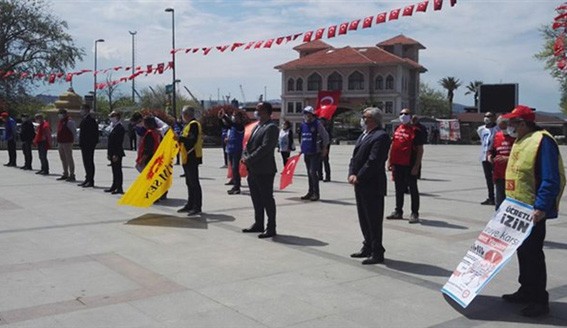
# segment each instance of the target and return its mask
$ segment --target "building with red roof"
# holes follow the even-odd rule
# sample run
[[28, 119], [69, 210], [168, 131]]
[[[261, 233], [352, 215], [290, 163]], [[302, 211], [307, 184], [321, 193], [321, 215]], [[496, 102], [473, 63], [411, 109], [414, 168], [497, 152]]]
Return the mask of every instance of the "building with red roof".
[[304, 43], [294, 48], [299, 54], [299, 58], [274, 67], [282, 73], [282, 118], [289, 120], [295, 125], [301, 121], [303, 108], [308, 105], [316, 107], [318, 90], [341, 90], [341, 95], [338, 112], [353, 110], [361, 110], [365, 103], [373, 103], [384, 111], [384, 121], [386, 122], [398, 116], [402, 108], [416, 109], [418, 104], [420, 73], [426, 72], [425, 68], [419, 64], [419, 51], [425, 48], [422, 44], [403, 35], [399, 35], [372, 46], [336, 48], [320, 40]]

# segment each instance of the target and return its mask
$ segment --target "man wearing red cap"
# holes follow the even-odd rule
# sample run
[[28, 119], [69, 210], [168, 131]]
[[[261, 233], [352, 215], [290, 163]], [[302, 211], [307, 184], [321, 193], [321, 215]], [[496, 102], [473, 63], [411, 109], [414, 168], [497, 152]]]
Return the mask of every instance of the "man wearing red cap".
[[7, 144], [9, 159], [8, 163], [4, 164], [4, 166], [11, 167], [16, 167], [16, 133], [17, 135], [16, 126], [16, 121], [12, 118], [11, 118], [7, 112], [3, 112], [0, 114], [1, 120], [5, 126], [5, 132], [4, 130], [3, 140], [7, 142]]
[[519, 277], [520, 289], [512, 294], [506, 294], [501, 297], [505, 300], [512, 303], [528, 304], [520, 313], [528, 317], [536, 317], [549, 313], [548, 296], [546, 289], [547, 273], [543, 247], [546, 231], [546, 220], [556, 218], [558, 214], [559, 203], [565, 184], [565, 177], [563, 163], [556, 141], [549, 133], [535, 124], [535, 113], [528, 107], [519, 104], [511, 113], [502, 116], [509, 120], [508, 132], [510, 136], [517, 138], [512, 148], [506, 172], [506, 196], [533, 206], [534, 227], [517, 251], [520, 272]]

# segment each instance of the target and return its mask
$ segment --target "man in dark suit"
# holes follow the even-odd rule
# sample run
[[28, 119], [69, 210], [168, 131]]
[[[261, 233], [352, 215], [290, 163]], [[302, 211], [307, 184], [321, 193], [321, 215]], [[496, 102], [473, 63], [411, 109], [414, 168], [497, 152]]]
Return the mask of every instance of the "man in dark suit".
[[125, 155], [123, 147], [124, 137], [126, 131], [121, 122], [121, 114], [113, 110], [109, 115], [111, 121], [112, 129], [108, 137], [107, 153], [107, 157], [111, 164], [113, 179], [112, 186], [108, 189], [103, 190], [114, 194], [123, 194], [123, 182], [122, 163], [122, 159]]
[[25, 164], [20, 169], [27, 170], [32, 170], [32, 147], [33, 141], [36, 135], [32, 120], [31, 120], [27, 114], [22, 114], [22, 122], [21, 127], [20, 138], [22, 142], [22, 151], [24, 155], [25, 160]]
[[[248, 182], [255, 215], [255, 223], [249, 228], [241, 230], [246, 233], [262, 232], [258, 238], [269, 238], [276, 235], [276, 207], [273, 195], [273, 188], [275, 173], [277, 172], [274, 152], [278, 142], [279, 130], [277, 126], [271, 121], [272, 107], [270, 103], [263, 102], [258, 104], [254, 114], [258, 120], [258, 124], [254, 129], [243, 153], [241, 161], [247, 166], [248, 172]], [[264, 211], [268, 218], [267, 227], [264, 231]]]
[[78, 185], [84, 188], [94, 187], [94, 177], [95, 171], [94, 158], [94, 154], [99, 138], [99, 134], [98, 125], [95, 119], [90, 115], [90, 105], [84, 104], [81, 109], [81, 113], [83, 117], [80, 124], [80, 131], [79, 144], [81, 151], [84, 166], [86, 174], [85, 181]]
[[361, 123], [363, 133], [357, 141], [349, 166], [348, 182], [354, 186], [359, 221], [364, 239], [362, 249], [358, 252], [350, 255], [354, 258], [366, 258], [361, 264], [372, 264], [383, 263], [385, 250], [382, 244], [384, 209], [384, 198], [386, 194], [386, 182], [385, 163], [387, 159], [391, 142], [389, 137], [382, 127], [382, 116], [379, 108], [366, 108], [363, 112]]

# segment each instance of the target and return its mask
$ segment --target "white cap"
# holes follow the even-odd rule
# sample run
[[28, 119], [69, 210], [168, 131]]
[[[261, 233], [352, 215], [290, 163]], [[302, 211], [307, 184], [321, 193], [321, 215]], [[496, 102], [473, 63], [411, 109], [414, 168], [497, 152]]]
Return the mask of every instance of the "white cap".
[[307, 106], [303, 109], [303, 113], [307, 113], [314, 114], [314, 110], [313, 107], [309, 106]]

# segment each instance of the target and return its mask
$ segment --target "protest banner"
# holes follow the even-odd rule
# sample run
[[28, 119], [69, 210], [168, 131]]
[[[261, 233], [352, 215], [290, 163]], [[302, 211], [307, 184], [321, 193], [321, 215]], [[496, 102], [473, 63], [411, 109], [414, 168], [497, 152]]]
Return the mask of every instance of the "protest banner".
[[289, 158], [282, 172], [280, 180], [280, 190], [281, 190], [285, 189], [288, 185], [292, 184], [292, 181], [296, 166], [299, 161], [301, 154], [301, 153], [298, 154]]
[[458, 119], [436, 119], [439, 123], [439, 136], [440, 140], [447, 141], [459, 141], [461, 137], [460, 134], [460, 125]]
[[116, 202], [120, 205], [127, 205], [139, 207], [149, 207], [169, 189], [173, 181], [173, 166], [174, 160], [179, 151], [179, 144], [174, 138], [174, 134], [170, 128], [164, 137], [155, 153], [150, 161], [130, 186], [124, 195]]
[[506, 198], [466, 254], [442, 289], [443, 292], [457, 302], [461, 307], [466, 308], [495, 275], [499, 272], [512, 257], [518, 248], [530, 233], [533, 226], [533, 207], [511, 198]]

